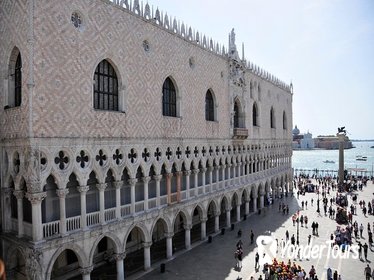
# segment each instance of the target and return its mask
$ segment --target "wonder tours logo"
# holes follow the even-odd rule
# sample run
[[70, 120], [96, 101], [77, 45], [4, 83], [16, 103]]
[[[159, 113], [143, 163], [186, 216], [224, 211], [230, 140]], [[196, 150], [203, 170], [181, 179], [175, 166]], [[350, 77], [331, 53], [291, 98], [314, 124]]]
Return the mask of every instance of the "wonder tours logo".
[[355, 259], [359, 258], [359, 245], [346, 245], [344, 246], [332, 245], [333, 242], [329, 240], [324, 243], [326, 244], [313, 245], [313, 242], [307, 245], [294, 245], [289, 241], [283, 244], [279, 244], [273, 235], [261, 235], [256, 239], [256, 243], [258, 247], [259, 261], [260, 265], [268, 264], [272, 263], [273, 259], [276, 258], [278, 253], [280, 253], [279, 257], [289, 259], [319, 259], [326, 254], [328, 258], [338, 259], [339, 258], [346, 259], [350, 258]]

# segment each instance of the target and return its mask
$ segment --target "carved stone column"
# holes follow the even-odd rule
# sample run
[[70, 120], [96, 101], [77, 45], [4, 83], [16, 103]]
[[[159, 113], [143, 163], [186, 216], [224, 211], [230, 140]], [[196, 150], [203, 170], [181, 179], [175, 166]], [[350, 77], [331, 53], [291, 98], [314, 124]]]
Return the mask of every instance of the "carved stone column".
[[213, 169], [214, 169], [213, 167], [209, 167], [208, 169], [209, 175], [209, 192], [212, 192], [213, 190]]
[[192, 228], [192, 225], [190, 224], [186, 224], [185, 226], [184, 224], [185, 234], [185, 244], [186, 250], [192, 249], [191, 248], [191, 237], [190, 232]]
[[216, 186], [216, 190], [220, 189], [219, 188], [219, 181], [220, 183], [219, 176], [219, 166], [216, 166], [215, 168], [216, 184], [215, 182]]
[[160, 182], [162, 178], [162, 175], [154, 175], [153, 178], [155, 179], [156, 183], [156, 206], [159, 207], [160, 207]]
[[206, 238], [206, 226], [207, 218], [203, 218], [200, 220], [201, 224], [201, 240], [205, 240]]
[[151, 178], [152, 177], [147, 176], [145, 177], [142, 178], [142, 179], [144, 186], [144, 211], [147, 211], [148, 209], [148, 198], [149, 200], [148, 195], [149, 197], [148, 192], [148, 185]]
[[100, 216], [100, 222], [103, 226], [105, 223], [105, 195], [104, 195], [106, 187], [107, 187], [107, 183], [100, 183], [102, 184], [97, 184], [96, 187], [97, 187], [99, 191], [100, 211], [99, 218]]
[[199, 169], [195, 169], [191, 172], [194, 174], [194, 194], [196, 198], [198, 195], [198, 177]]
[[264, 195], [265, 195], [262, 191], [260, 194], [260, 203], [259, 207], [260, 209], [264, 208]]
[[3, 211], [2, 215], [3, 219], [3, 230], [6, 232], [10, 231], [11, 225], [11, 218], [10, 220], [11, 215], [10, 213], [11, 209], [11, 205], [10, 200], [11, 202], [12, 189], [10, 188], [3, 188], [1, 189], [0, 189], [2, 193], [2, 200], [4, 204], [4, 207], [2, 207], [2, 211]]
[[225, 171], [226, 165], [222, 165], [221, 167], [222, 173], [222, 178], [221, 187], [224, 188], [225, 186], [225, 182], [226, 180], [225, 175]]
[[77, 188], [80, 193], [81, 209], [81, 227], [83, 230], [87, 230], [87, 222], [86, 205], [86, 195], [89, 189], [89, 186], [78, 186]]
[[21, 190], [15, 190], [13, 193], [14, 195], [17, 199], [17, 213], [18, 231], [18, 237], [22, 237], [24, 235], [23, 216], [23, 202], [24, 192]]
[[181, 181], [183, 174], [183, 172], [179, 171], [177, 173], [176, 171], [177, 185], [177, 202], [181, 202]]
[[230, 186], [232, 182], [231, 174], [231, 170], [232, 164], [228, 164], [227, 167], [228, 172], [228, 176], [227, 183], [228, 181], [228, 186]]
[[249, 205], [250, 199], [246, 199], [245, 202], [245, 215], [249, 215]]
[[90, 280], [90, 274], [93, 270], [93, 266], [89, 266], [91, 267], [80, 268], [80, 272], [82, 275], [82, 280]]
[[205, 168], [201, 168], [201, 170], [200, 170], [202, 173], [202, 184], [203, 192], [205, 195], [206, 191], [205, 189], [206, 187], [206, 173], [207, 169]]
[[126, 253], [119, 253], [114, 255], [114, 258], [116, 262], [117, 278], [117, 280], [124, 280], [124, 264], [123, 260], [125, 259], [126, 255]]
[[240, 206], [239, 201], [237, 206], [236, 204], [236, 218], [237, 222], [240, 222]]
[[115, 184], [114, 185], [116, 190], [116, 218], [117, 220], [121, 218], [121, 189], [123, 185], [123, 181], [117, 181], [113, 183]]
[[46, 192], [41, 192], [37, 193], [26, 193], [26, 197], [28, 198], [32, 205], [32, 229], [33, 241], [36, 242], [41, 241], [43, 238], [42, 223], [42, 219], [41, 204], [43, 199], [47, 196]]
[[167, 197], [167, 202], [169, 206], [172, 203], [171, 198], [171, 179], [173, 175], [172, 173], [167, 173], [166, 176], [166, 181]]
[[186, 177], [186, 199], [189, 199], [190, 197], [190, 179], [191, 171], [189, 170], [187, 171], [185, 171], [184, 174]]
[[66, 196], [69, 192], [69, 190], [67, 189], [60, 189], [56, 190], [56, 191], [58, 198], [59, 196], [60, 214], [60, 233], [62, 236], [66, 235], [66, 213], [65, 202]]
[[230, 211], [231, 213], [231, 208], [228, 208], [226, 212], [226, 226], [229, 227], [231, 226], [231, 215]]
[[130, 183], [131, 191], [131, 204], [130, 211], [133, 216], [135, 213], [135, 185], [138, 180], [136, 178], [132, 178], [128, 180], [129, 185]]
[[165, 233], [166, 240], [167, 254], [167, 259], [168, 259], [172, 258], [173, 252], [172, 247], [173, 249], [172, 244], [172, 238], [174, 234], [171, 232], [169, 233]]
[[253, 211], [256, 212], [257, 212], [257, 200], [258, 196], [256, 195], [254, 195], [252, 199], [253, 199]]
[[236, 176], [237, 163], [233, 163], [235, 164], [232, 164], [233, 170], [233, 176], [232, 181], [234, 185], [237, 183], [237, 174]]
[[215, 231], [216, 233], [219, 232], [219, 222], [220, 212], [217, 212], [215, 215]]
[[143, 242], [144, 258], [144, 270], [146, 271], [150, 269], [151, 267], [151, 263], [150, 248], [152, 244], [152, 242]]

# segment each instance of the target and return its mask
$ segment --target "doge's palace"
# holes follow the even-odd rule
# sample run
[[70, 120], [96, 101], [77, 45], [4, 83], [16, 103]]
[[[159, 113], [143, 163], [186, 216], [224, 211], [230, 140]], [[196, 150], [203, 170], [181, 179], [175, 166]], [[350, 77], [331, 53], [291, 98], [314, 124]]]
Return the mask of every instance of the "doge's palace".
[[243, 219], [259, 219], [249, 215], [268, 205], [292, 188], [292, 87], [238, 54], [234, 28], [229, 34], [229, 45], [225, 47], [165, 13], [139, 1], [101, 0], [2, 0], [0, 4], [0, 147], [1, 213], [0, 248], [8, 279], [68, 279], [78, 277], [87, 280], [98, 270], [112, 265], [118, 280], [142, 270], [149, 270], [153, 264], [172, 258], [176, 252], [190, 249], [201, 241]]

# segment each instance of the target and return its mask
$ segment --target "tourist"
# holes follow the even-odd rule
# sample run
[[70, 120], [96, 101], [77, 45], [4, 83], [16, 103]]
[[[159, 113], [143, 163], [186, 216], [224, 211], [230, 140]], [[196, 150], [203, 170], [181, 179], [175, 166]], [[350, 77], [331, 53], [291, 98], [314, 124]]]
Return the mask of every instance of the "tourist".
[[359, 229], [360, 231], [360, 238], [363, 238], [362, 232], [363, 234], [364, 226], [363, 227], [362, 222]]
[[362, 246], [361, 242], [358, 242], [357, 246], [358, 244], [358, 249], [359, 259], [362, 259], [361, 252], [362, 254]]
[[332, 269], [329, 267], [327, 270], [327, 280], [332, 280]]
[[254, 242], [254, 234], [252, 230], [251, 231], [250, 236], [250, 241], [252, 245]]
[[337, 270], [335, 270], [333, 276], [333, 280], [337, 280], [338, 279], [338, 275]]
[[289, 233], [287, 229], [285, 234], [286, 236], [286, 242], [290, 241], [289, 240]]
[[366, 280], [370, 280], [372, 272], [371, 273], [371, 269], [368, 263], [367, 266], [364, 270], [364, 274], [366, 278]]
[[316, 274], [316, 271], [313, 265], [312, 266], [309, 272], [309, 275], [312, 280], [316, 279], [314, 278]]
[[362, 247], [363, 247], [365, 260], [367, 260], [368, 246], [366, 242]]
[[255, 259], [255, 267], [256, 271], [259, 266], [259, 256], [258, 252], [256, 252]]
[[308, 220], [307, 216], [304, 216], [304, 221], [306, 229], [307, 227]]

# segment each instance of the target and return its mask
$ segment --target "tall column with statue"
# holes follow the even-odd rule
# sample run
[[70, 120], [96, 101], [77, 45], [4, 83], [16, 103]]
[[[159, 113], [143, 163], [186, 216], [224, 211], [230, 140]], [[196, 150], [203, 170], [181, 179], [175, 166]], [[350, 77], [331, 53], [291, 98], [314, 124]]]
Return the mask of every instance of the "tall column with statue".
[[346, 132], [345, 127], [339, 127], [338, 130], [337, 136], [339, 140], [339, 171], [338, 175], [339, 179], [339, 185], [343, 184], [344, 180], [344, 145], [346, 137]]

